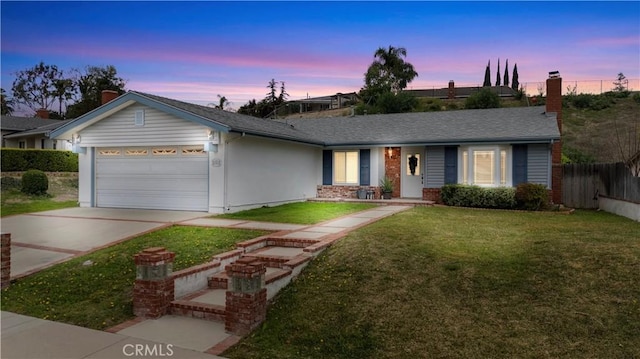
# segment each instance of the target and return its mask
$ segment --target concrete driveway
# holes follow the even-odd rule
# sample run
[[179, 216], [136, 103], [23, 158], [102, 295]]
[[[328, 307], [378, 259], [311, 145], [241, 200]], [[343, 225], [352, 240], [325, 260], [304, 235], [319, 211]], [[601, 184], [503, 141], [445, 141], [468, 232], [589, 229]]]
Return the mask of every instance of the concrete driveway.
[[1, 229], [3, 233], [11, 233], [12, 248], [11, 253], [11, 278], [17, 278], [30, 274], [74, 256], [84, 254], [129, 238], [173, 224], [208, 216], [209, 214], [201, 212], [123, 209], [97, 208], [70, 208], [6, 217], [1, 220]]

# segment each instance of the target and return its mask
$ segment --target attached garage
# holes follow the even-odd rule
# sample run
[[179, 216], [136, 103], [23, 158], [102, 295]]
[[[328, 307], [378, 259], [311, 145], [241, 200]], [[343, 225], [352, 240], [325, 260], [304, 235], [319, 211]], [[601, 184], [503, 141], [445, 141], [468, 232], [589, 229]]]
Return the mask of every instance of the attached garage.
[[103, 207], [204, 211], [208, 211], [208, 156], [201, 145], [198, 146], [119, 147], [98, 148], [96, 152], [95, 176], [96, 184], [96, 207]]

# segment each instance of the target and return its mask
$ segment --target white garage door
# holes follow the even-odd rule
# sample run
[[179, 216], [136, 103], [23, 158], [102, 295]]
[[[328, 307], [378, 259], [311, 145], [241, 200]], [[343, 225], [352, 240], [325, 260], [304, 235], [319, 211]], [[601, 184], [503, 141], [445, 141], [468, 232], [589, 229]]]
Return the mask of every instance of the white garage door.
[[96, 164], [96, 195], [97, 207], [184, 210], [203, 211], [208, 211], [208, 157], [202, 146], [167, 146], [161, 147], [101, 148], [97, 149]]

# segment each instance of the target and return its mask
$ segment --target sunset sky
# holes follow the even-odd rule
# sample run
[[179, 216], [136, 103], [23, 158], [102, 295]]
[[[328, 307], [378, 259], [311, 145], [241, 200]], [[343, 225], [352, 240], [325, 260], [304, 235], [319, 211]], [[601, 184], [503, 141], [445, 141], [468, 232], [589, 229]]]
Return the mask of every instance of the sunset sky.
[[606, 80], [607, 87], [620, 71], [631, 79], [640, 79], [640, 2], [277, 2], [21, 2], [1, 1], [1, 86], [10, 93], [15, 72], [31, 67], [42, 61], [65, 70], [93, 65], [114, 65], [130, 89], [202, 104], [217, 101], [217, 94], [226, 96], [236, 109], [251, 99], [265, 98], [268, 80], [284, 81], [291, 99], [358, 91], [363, 86], [363, 76], [377, 48], [391, 46], [407, 48], [407, 61], [413, 64], [420, 76], [408, 86], [413, 89], [446, 87], [450, 79], [460, 86], [482, 85], [486, 62], [490, 60], [493, 82], [499, 57], [502, 75], [508, 58], [510, 77], [514, 63], [518, 65], [520, 83], [544, 82], [549, 71], [558, 70], [565, 81]]

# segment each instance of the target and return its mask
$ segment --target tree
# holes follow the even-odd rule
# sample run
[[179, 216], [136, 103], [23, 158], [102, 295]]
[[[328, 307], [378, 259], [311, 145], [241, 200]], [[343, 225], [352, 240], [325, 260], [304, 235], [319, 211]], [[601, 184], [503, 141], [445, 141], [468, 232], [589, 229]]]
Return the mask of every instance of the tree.
[[505, 64], [505, 68], [504, 75], [503, 85], [508, 87], [509, 86], [509, 82], [508, 65], [508, 59], [507, 59]]
[[627, 91], [628, 80], [627, 80], [625, 75], [622, 72], [617, 75], [617, 79], [613, 83], [615, 87], [614, 87], [613, 91], [618, 92], [623, 92]]
[[382, 94], [378, 100], [376, 106], [376, 110], [373, 112], [386, 113], [400, 113], [409, 112], [417, 106], [418, 102], [417, 98], [413, 94], [406, 92], [402, 91], [397, 93], [389, 92]]
[[8, 97], [5, 90], [4, 89], [0, 89], [1, 111], [0, 111], [2, 115], [12, 115], [12, 114], [14, 110], [13, 105], [14, 105], [14, 101], [12, 98], [8, 98]]
[[490, 65], [490, 59], [489, 61], [486, 68], [485, 73], [483, 85], [483, 87], [489, 87], [491, 86]]
[[517, 64], [518, 63], [514, 64], [512, 80], [511, 87], [513, 90], [518, 91], [519, 89], [518, 72], [517, 68]]
[[92, 66], [87, 66], [84, 73], [78, 72], [78, 76], [76, 80], [76, 84], [80, 93], [80, 100], [74, 104], [69, 106], [67, 110], [67, 117], [78, 117], [97, 108], [102, 105], [102, 90], [111, 90], [116, 91], [120, 95], [126, 92], [125, 87], [126, 81], [117, 76], [117, 70], [113, 65], [108, 65], [104, 67]]
[[223, 110], [226, 109], [224, 108], [232, 103], [230, 102], [229, 102], [225, 96], [222, 96], [218, 94], [217, 96], [218, 98], [218, 104], [213, 103], [209, 103], [208, 106], [212, 106], [215, 108]]
[[55, 92], [55, 97], [58, 99], [59, 109], [57, 113], [63, 120], [65, 118], [65, 114], [63, 111], [63, 106], [65, 111], [67, 107], [67, 102], [72, 99], [76, 91], [76, 87], [74, 83], [73, 79], [59, 79], [54, 82]]
[[495, 86], [499, 86], [501, 85], [500, 82], [501, 78], [500, 71], [500, 61], [498, 58], [497, 72], [496, 77], [496, 81]]
[[237, 112], [243, 114], [261, 118], [266, 118], [276, 116], [278, 111], [289, 95], [286, 91], [284, 82], [280, 82], [280, 94], [277, 96], [277, 87], [278, 83], [275, 79], [271, 79], [266, 87], [270, 89], [265, 98], [258, 102], [254, 99], [239, 108]]
[[55, 100], [59, 98], [56, 84], [63, 79], [64, 75], [62, 71], [55, 65], [45, 65], [42, 61], [40, 63], [31, 68], [16, 72], [16, 77], [12, 85], [13, 98], [16, 104], [24, 105], [35, 112], [40, 109], [45, 109], [50, 110]]
[[388, 49], [378, 48], [374, 54], [374, 60], [368, 68], [365, 74], [365, 84], [361, 91], [361, 97], [367, 102], [374, 104], [378, 97], [383, 94], [388, 92], [397, 93], [405, 88], [418, 74], [412, 65], [403, 59], [407, 54], [406, 48], [389, 46]]
[[485, 87], [479, 91], [469, 96], [465, 101], [465, 108], [470, 109], [476, 109], [499, 108], [500, 106], [500, 99], [499, 95], [490, 89]]

